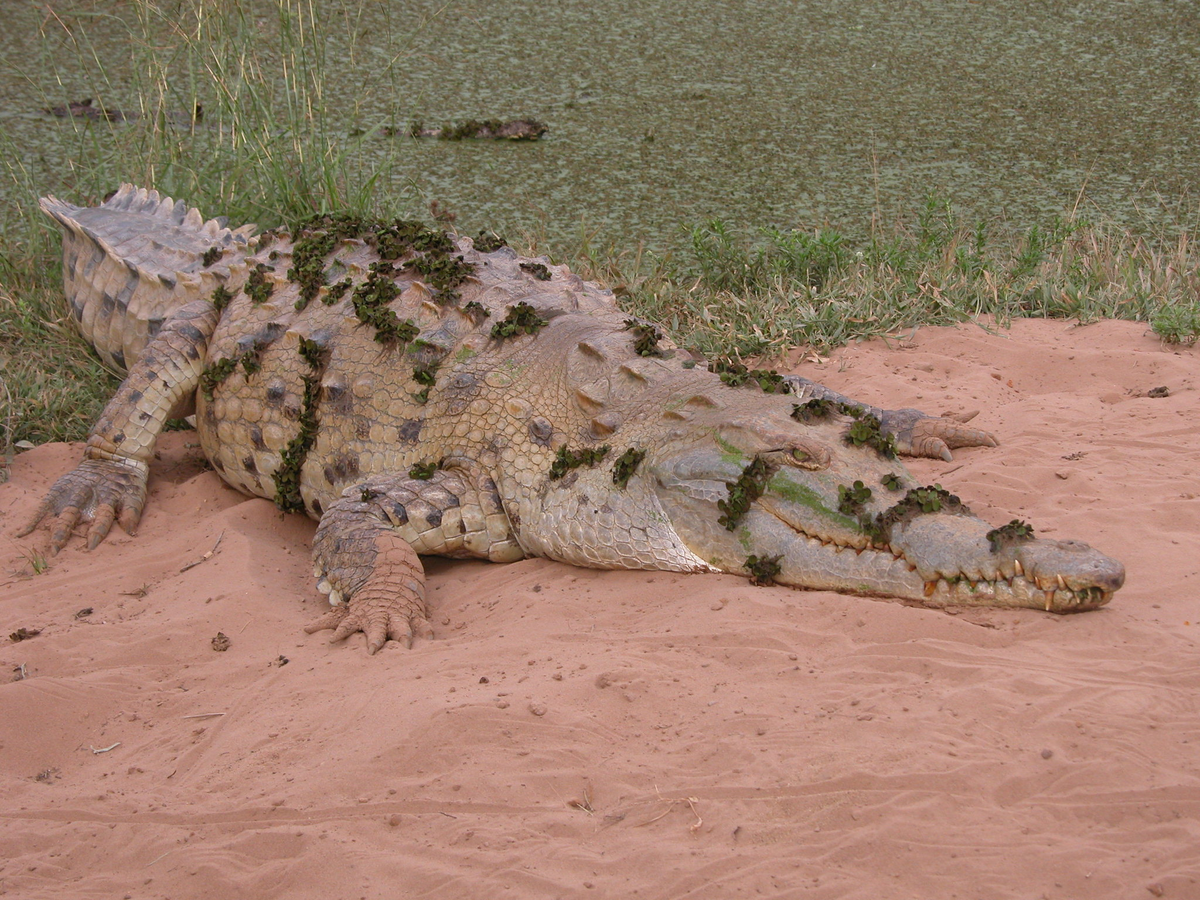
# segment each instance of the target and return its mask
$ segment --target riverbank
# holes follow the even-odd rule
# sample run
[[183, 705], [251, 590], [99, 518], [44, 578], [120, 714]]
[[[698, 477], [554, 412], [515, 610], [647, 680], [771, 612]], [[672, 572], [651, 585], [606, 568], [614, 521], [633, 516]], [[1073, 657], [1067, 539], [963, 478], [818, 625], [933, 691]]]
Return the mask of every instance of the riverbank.
[[[311, 522], [230, 490], [200, 458], [192, 432], [165, 435], [138, 536], [117, 532], [90, 554], [75, 540], [38, 575], [32, 572], [46, 535], [0, 540], [5, 632], [40, 632], [0, 647], [0, 664], [14, 681], [0, 691], [0, 895], [62, 899], [88, 896], [288, 898], [637, 897], [653, 898], [812, 897], [818, 900], [1189, 897], [1200, 891], [1200, 648], [1196, 596], [1198, 350], [1166, 347], [1142, 323], [1017, 320], [1012, 328], [921, 327], [911, 340], [852, 344], [796, 371], [872, 403], [978, 415], [1001, 445], [956, 452], [954, 462], [909, 462], [921, 482], [939, 481], [996, 524], [1018, 515], [1047, 537], [1083, 539], [1127, 564], [1128, 582], [1105, 609], [1062, 618], [1030, 610], [939, 611], [832, 593], [755, 586], [728, 576], [582, 570], [536, 558], [508, 565], [429, 559], [429, 602], [435, 638], [367, 657], [359, 634], [338, 646], [301, 630], [325, 604], [310, 575]], [[0, 520], [19, 523], [80, 455], [80, 445], [50, 444], [16, 456], [11, 482], [0, 486]]]

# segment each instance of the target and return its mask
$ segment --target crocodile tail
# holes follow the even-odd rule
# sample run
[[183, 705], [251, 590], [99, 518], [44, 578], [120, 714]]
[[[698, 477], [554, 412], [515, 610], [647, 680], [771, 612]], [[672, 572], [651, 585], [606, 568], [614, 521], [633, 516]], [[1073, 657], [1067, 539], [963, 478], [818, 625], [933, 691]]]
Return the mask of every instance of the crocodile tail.
[[232, 278], [240, 281], [255, 225], [229, 229], [224, 219], [205, 220], [198, 210], [153, 191], [125, 184], [99, 207], [78, 207], [50, 196], [39, 199], [42, 210], [63, 227], [63, 275], [66, 298], [82, 333], [108, 365], [123, 372], [136, 360], [167, 317], [184, 304], [207, 295]]

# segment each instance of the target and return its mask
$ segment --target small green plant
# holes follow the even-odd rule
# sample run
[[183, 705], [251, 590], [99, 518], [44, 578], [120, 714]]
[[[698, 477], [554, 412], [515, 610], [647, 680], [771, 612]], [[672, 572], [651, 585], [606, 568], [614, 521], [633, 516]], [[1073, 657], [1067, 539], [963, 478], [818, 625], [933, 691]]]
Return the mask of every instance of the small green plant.
[[815, 422], [827, 420], [840, 411], [840, 405], [831, 400], [823, 398], [813, 398], [802, 404], [794, 404], [792, 409], [791, 416], [795, 420], [805, 424], [811, 424]]
[[883, 431], [880, 419], [872, 414], [851, 407], [855, 419], [848, 428], [844, 436], [845, 443], [857, 446], [870, 446], [887, 459], [895, 458], [896, 452], [894, 438]]
[[490, 317], [490, 311], [479, 302], [472, 300], [465, 304], [462, 309], [477, 325], [485, 319]]
[[405, 345], [417, 336], [419, 329], [411, 320], [401, 321], [389, 304], [401, 293], [395, 282], [395, 268], [388, 262], [377, 262], [370, 265], [367, 279], [359, 285], [352, 295], [353, 308], [359, 321], [375, 330], [374, 340], [386, 346]]
[[506, 240], [493, 232], [489, 232], [485, 230], [481, 230], [473, 242], [476, 250], [482, 253], [491, 253], [509, 245]]
[[234, 296], [224, 285], [219, 285], [212, 293], [210, 300], [217, 311], [223, 311], [228, 305]]
[[274, 272], [273, 268], [263, 263], [258, 263], [249, 273], [244, 290], [246, 294], [254, 304], [262, 304], [270, 297], [274, 290], [274, 286], [267, 276], [267, 272]]
[[1189, 306], [1171, 305], [1162, 307], [1151, 315], [1150, 324], [1153, 331], [1164, 341], [1169, 344], [1194, 345], [1200, 337], [1200, 305]]
[[29, 565], [30, 569], [34, 575], [38, 575], [42, 574], [48, 570], [49, 566], [48, 560], [44, 554], [35, 550], [22, 553], [22, 555]]

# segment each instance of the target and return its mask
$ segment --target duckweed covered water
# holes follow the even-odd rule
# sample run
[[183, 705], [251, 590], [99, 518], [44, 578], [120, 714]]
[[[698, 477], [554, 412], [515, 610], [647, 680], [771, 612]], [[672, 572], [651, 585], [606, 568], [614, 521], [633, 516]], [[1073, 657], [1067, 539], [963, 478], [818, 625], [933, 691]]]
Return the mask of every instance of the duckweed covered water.
[[[917, 208], [929, 192], [944, 191], [967, 219], [1003, 216], [1022, 228], [1073, 207], [1078, 197], [1128, 227], [1193, 225], [1189, 193], [1200, 166], [1200, 10], [1192, 0], [1031, 0], [1019, 4], [936, 0], [498, 0], [356, 3], [323, 0], [315, 4], [327, 29], [325, 110], [344, 133], [395, 126], [399, 136], [370, 133], [361, 152], [395, 157], [385, 190], [408, 198], [414, 212], [433, 200], [457, 214], [456, 229], [473, 234], [483, 227], [543, 234], [552, 244], [593, 229], [600, 241], [665, 249], [683, 241], [682, 228], [715, 216], [747, 225], [803, 226], [827, 221], [852, 231]], [[47, 7], [21, 3], [0, 36], [0, 128], [19, 150], [20, 162], [55, 191], [71, 180], [70, 150], [122, 126], [96, 122], [76, 143], [45, 140], [46, 133], [71, 127], [37, 112], [42, 105], [91, 95], [95, 63], [70, 57], [79, 47], [61, 42]], [[128, 3], [52, 3], [55, 17], [88, 31], [109, 75], [107, 104], [137, 106], [122, 78], [131, 49], [119, 16], [134, 14]], [[444, 142], [403, 137], [414, 119], [433, 125], [490, 117], [533, 117], [549, 124], [550, 134], [537, 143]], [[250, 3], [268, 42], [276, 3]], [[53, 54], [64, 83], [52, 83], [42, 54]]]

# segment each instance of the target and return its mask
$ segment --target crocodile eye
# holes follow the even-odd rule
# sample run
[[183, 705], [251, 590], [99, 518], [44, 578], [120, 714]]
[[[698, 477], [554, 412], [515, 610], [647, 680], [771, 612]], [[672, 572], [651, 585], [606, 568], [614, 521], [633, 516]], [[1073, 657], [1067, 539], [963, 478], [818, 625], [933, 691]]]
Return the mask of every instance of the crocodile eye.
[[796, 448], [791, 451], [791, 455], [794, 460], [801, 463], [807, 462], [811, 460], [810, 454], [806, 451], [800, 448]]

